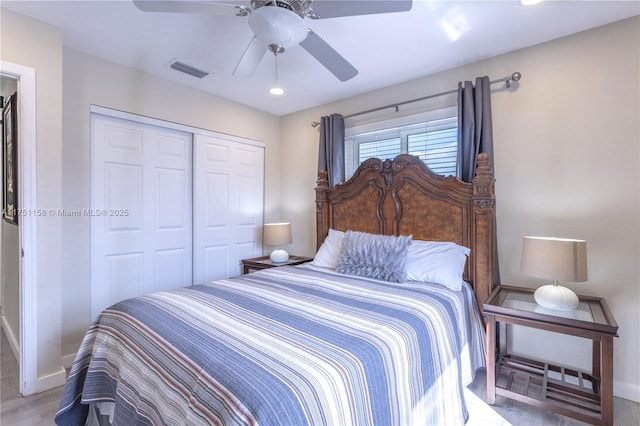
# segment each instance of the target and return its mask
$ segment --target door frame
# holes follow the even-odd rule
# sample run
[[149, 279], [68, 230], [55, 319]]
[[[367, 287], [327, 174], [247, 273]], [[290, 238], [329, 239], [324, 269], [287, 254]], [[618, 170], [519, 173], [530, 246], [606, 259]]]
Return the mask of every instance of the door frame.
[[[38, 328], [37, 289], [37, 254], [36, 217], [32, 215], [21, 215], [19, 219], [19, 245], [20, 255], [19, 276], [20, 312], [19, 365], [20, 393], [24, 396], [36, 393], [38, 384], [37, 345]], [[35, 69], [0, 60], [0, 69], [2, 73], [18, 80], [18, 130], [19, 134], [18, 153], [18, 198], [20, 202], [20, 209], [27, 211], [36, 211], [36, 199], [36, 88]]]
[[265, 143], [257, 140], [231, 135], [187, 125], [142, 115], [92, 104], [90, 107], [90, 113], [94, 113], [112, 117], [160, 127], [201, 135], [210, 136], [226, 139], [231, 141], [265, 148]]

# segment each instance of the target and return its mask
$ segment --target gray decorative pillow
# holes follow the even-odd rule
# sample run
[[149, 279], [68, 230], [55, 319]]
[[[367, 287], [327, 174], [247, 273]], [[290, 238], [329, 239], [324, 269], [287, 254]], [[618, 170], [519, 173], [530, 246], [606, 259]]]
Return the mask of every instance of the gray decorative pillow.
[[406, 262], [408, 250], [412, 240], [412, 236], [390, 236], [351, 231], [346, 231], [336, 271], [340, 273], [365, 277], [392, 282], [402, 282], [406, 280]]

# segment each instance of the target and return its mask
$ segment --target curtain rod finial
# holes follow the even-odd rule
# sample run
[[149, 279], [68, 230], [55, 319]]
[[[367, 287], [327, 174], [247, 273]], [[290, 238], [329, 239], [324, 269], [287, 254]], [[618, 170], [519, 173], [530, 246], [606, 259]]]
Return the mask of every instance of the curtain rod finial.
[[514, 72], [509, 76], [505, 77], [504, 81], [507, 88], [510, 88], [511, 86], [511, 82], [518, 82], [521, 78], [521, 73], [519, 72]]
[[315, 121], [311, 123], [311, 126], [315, 128], [316, 127], [320, 125], [320, 123]]

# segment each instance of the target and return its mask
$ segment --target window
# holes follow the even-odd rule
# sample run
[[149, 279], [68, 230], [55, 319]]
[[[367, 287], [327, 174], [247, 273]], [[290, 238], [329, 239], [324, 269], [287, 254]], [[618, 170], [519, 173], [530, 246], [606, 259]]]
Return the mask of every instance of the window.
[[457, 137], [457, 108], [448, 108], [423, 114], [345, 129], [345, 171], [347, 179], [352, 176], [358, 166], [364, 161], [369, 158], [391, 159], [402, 153], [406, 153], [417, 156], [435, 173], [447, 176], [456, 174], [458, 142]]

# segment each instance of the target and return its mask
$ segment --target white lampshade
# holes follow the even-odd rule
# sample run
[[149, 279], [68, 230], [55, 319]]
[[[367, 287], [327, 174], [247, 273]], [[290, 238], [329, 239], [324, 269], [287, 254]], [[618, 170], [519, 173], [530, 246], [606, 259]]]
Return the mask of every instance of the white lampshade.
[[553, 284], [543, 286], [537, 289], [534, 295], [536, 302], [543, 307], [559, 310], [570, 310], [576, 308], [579, 301], [577, 295], [569, 289], [558, 285], [558, 281], [571, 282], [582, 282], [588, 280], [587, 266], [586, 241], [580, 240], [550, 237], [532, 237], [528, 236], [523, 239], [522, 253], [520, 271], [525, 275], [552, 280]]
[[287, 9], [275, 6], [264, 6], [252, 11], [248, 20], [250, 28], [256, 35], [259, 40], [266, 46], [275, 45], [285, 49], [296, 45], [303, 41], [308, 35], [308, 29], [304, 23], [302, 17]]
[[264, 225], [264, 244], [270, 246], [277, 246], [289, 244], [292, 242], [291, 226], [290, 223], [270, 223]]
[[[264, 244], [268, 246], [280, 246], [292, 243], [291, 223], [271, 223], [264, 225]], [[288, 253], [282, 249], [275, 249], [270, 255], [271, 261], [278, 263], [282, 263], [287, 261], [289, 257]]]

